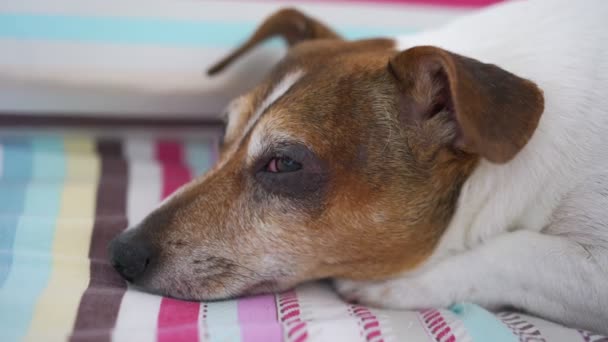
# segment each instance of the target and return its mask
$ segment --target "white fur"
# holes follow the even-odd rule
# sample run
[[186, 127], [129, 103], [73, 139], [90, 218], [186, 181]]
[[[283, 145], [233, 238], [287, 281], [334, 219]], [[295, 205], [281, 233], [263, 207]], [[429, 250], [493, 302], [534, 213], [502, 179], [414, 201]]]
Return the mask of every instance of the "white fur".
[[301, 70], [296, 70], [286, 75], [274, 86], [272, 90], [262, 102], [253, 114], [249, 120], [242, 136], [241, 139], [248, 134], [253, 129], [252, 135], [249, 142], [248, 151], [249, 160], [252, 160], [252, 157], [257, 155], [263, 151], [265, 144], [264, 125], [256, 125], [263, 113], [276, 101], [289, 91], [289, 90], [305, 73]]
[[268, 132], [264, 129], [263, 125], [257, 125], [254, 129], [251, 135], [249, 142], [247, 155], [250, 162], [263, 153], [264, 149], [268, 146], [268, 140], [269, 140], [267, 136]]
[[305, 73], [301, 70], [296, 70], [285, 75], [273, 88], [270, 94], [264, 99], [260, 105], [256, 110], [252, 116], [244, 132], [247, 134], [265, 111], [276, 101], [284, 95]]
[[303, 143], [299, 138], [292, 136], [286, 132], [279, 131], [271, 129], [272, 123], [264, 122], [257, 125], [252, 132], [248, 147], [248, 161], [251, 162], [255, 161], [261, 154], [272, 146], [282, 142], [299, 142]]
[[[235, 137], [237, 142], [233, 144], [232, 149], [224, 153], [224, 156], [213, 169], [219, 169], [225, 164], [236, 151], [241, 144], [242, 140], [253, 130], [248, 149], [248, 155], [252, 157], [252, 153], [260, 153], [264, 147], [262, 144], [264, 140], [262, 134], [254, 132], [260, 130], [257, 124], [264, 112], [276, 101], [286, 94], [297, 81], [304, 75], [304, 71], [298, 69], [287, 74], [273, 87], [271, 91], [250, 117], [245, 127], [241, 132], [239, 138]], [[231, 103], [226, 110], [226, 115], [228, 120], [226, 134], [235, 134], [235, 127], [241, 116], [245, 114], [244, 110], [246, 98], [238, 98]]]
[[607, 333], [608, 311], [608, 23], [608, 0], [569, 1], [571, 0], [510, 2], [458, 20], [438, 30], [397, 39], [400, 50], [419, 45], [434, 45], [459, 54], [497, 65], [519, 76], [534, 81], [545, 93], [545, 109], [538, 128], [529, 142], [513, 160], [502, 166], [483, 161], [463, 186], [455, 215], [431, 258], [420, 268], [399, 278], [377, 283], [337, 281], [340, 291], [365, 303], [402, 308], [417, 308], [448, 305], [463, 300], [476, 302], [493, 308], [505, 305], [512, 305], [559, 322]]
[[226, 121], [225, 135], [228, 137], [233, 136], [237, 131], [238, 124], [241, 120], [241, 116], [245, 114], [245, 108], [247, 107], [249, 99], [245, 96], [241, 96], [231, 101], [225, 110], [222, 118]]

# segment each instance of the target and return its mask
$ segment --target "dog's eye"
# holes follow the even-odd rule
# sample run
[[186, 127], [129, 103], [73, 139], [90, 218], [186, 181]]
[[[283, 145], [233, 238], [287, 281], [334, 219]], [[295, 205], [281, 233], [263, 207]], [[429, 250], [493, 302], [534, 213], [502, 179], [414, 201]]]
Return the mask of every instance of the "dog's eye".
[[301, 169], [303, 165], [299, 163], [288, 157], [275, 157], [270, 160], [266, 167], [266, 172], [277, 173], [293, 172]]
[[318, 198], [312, 194], [321, 194], [321, 190], [324, 188], [328, 178], [327, 166], [307, 147], [301, 144], [294, 143], [290, 144], [278, 144], [271, 150], [269, 149], [266, 154], [259, 157], [256, 163], [251, 166], [255, 176], [255, 179], [263, 189], [270, 193], [283, 196], [293, 199]]

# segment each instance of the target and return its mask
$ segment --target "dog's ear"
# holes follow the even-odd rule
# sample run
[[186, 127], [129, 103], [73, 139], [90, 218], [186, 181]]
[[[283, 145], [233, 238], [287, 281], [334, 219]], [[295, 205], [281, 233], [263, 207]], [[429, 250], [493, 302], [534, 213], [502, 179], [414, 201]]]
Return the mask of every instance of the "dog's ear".
[[219, 72], [260, 43], [270, 38], [277, 36], [282, 37], [290, 47], [304, 40], [319, 39], [341, 39], [339, 35], [322, 23], [314, 19], [307, 16], [298, 10], [289, 8], [280, 10], [267, 18], [245, 42], [235, 50], [206, 71], [208, 75], [213, 75]]
[[496, 66], [458, 55], [436, 47], [420, 46], [400, 52], [389, 61], [389, 70], [398, 81], [401, 96], [400, 121], [405, 122], [427, 120], [441, 113], [446, 114], [451, 128], [450, 142], [454, 148], [470, 153], [477, 154], [491, 162], [504, 163], [512, 159], [525, 145], [534, 133], [544, 108], [543, 92], [531, 81], [523, 79]]

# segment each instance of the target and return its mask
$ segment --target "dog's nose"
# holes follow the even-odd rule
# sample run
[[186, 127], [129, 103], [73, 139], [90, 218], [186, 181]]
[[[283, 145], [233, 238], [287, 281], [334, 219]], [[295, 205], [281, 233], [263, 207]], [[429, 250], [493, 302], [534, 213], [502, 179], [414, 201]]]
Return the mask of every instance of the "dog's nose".
[[127, 234], [122, 234], [110, 241], [109, 250], [110, 261], [112, 265], [120, 275], [128, 281], [133, 282], [142, 276], [148, 267], [151, 257], [151, 249], [145, 242], [140, 239], [132, 237]]

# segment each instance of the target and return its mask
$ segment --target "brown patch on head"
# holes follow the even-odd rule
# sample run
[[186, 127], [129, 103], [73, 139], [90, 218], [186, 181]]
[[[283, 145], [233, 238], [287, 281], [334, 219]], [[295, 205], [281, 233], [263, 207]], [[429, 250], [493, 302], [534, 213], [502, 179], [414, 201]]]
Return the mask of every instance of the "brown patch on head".
[[[230, 113], [226, 143], [219, 164], [206, 175], [190, 184], [146, 219], [132, 234], [154, 246], [155, 254], [148, 271], [134, 282], [149, 290], [188, 299], [212, 299], [288, 288], [302, 281], [330, 277], [379, 279], [412, 269], [428, 258], [453, 216], [461, 187], [482, 157], [495, 161], [506, 161], [528, 140], [538, 119], [538, 96], [526, 81], [502, 74], [499, 69], [434, 48], [419, 52], [414, 49], [398, 53], [390, 40], [343, 41], [318, 39], [299, 43], [291, 48], [285, 58], [262, 84], [240, 99]], [[518, 124], [506, 123], [507, 133], [485, 127], [493, 120], [502, 125], [505, 117], [513, 117]], [[521, 105], [509, 105], [509, 96], [527, 99]], [[496, 80], [507, 83], [491, 88], [485, 83]], [[512, 95], [494, 94], [492, 89], [503, 91], [505, 87]]]
[[434, 47], [426, 46], [412, 48], [397, 55], [389, 62], [394, 74], [410, 92], [408, 101], [422, 116], [441, 108], [432, 107], [445, 106], [454, 116], [459, 129], [458, 147], [469, 152], [478, 154], [493, 162], [502, 163], [509, 161], [524, 147], [531, 137], [537, 126], [544, 108], [543, 92], [532, 82], [518, 77], [492, 64], [487, 64]]

